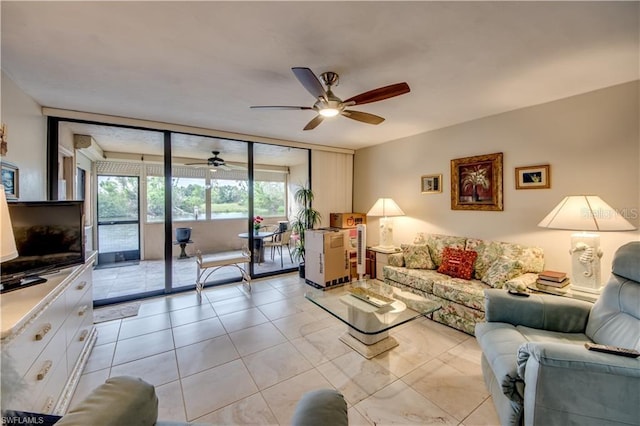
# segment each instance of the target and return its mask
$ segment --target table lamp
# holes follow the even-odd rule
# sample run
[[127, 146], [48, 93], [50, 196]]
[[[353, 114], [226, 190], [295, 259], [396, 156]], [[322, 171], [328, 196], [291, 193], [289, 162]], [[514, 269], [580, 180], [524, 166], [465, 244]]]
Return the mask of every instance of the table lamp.
[[367, 214], [369, 216], [381, 216], [379, 227], [379, 248], [386, 249], [390, 249], [394, 248], [393, 237], [393, 223], [390, 216], [403, 216], [404, 212], [400, 208], [391, 198], [379, 198]]
[[602, 255], [599, 236], [596, 232], [633, 230], [637, 229], [597, 195], [575, 195], [566, 197], [537, 225], [543, 228], [581, 231], [571, 235], [572, 274], [571, 278], [573, 286], [578, 290], [594, 293], [599, 293], [602, 285], [601, 278], [600, 259]]
[[0, 229], [2, 233], [0, 237], [1, 238], [0, 245], [0, 262], [4, 262], [18, 257], [18, 253], [16, 248], [12, 225], [5, 193], [4, 186], [0, 186]]

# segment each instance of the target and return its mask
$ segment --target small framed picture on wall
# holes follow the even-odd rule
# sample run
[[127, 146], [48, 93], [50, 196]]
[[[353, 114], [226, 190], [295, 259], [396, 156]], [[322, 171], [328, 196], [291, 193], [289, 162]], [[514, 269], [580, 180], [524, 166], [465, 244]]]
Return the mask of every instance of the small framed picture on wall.
[[515, 173], [516, 189], [545, 189], [550, 188], [550, 165], [542, 165], [519, 167], [515, 168]]
[[425, 194], [434, 193], [442, 193], [442, 174], [434, 174], [432, 175], [423, 175], [421, 178], [421, 193]]

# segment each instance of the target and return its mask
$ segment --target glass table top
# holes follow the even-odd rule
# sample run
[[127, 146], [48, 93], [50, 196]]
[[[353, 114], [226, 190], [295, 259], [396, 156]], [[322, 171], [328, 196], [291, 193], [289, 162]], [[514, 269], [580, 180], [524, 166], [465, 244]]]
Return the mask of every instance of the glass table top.
[[305, 298], [359, 332], [368, 335], [379, 334], [417, 318], [428, 315], [441, 308], [439, 303], [396, 288], [377, 280], [363, 280], [324, 290], [311, 288], [305, 294]]

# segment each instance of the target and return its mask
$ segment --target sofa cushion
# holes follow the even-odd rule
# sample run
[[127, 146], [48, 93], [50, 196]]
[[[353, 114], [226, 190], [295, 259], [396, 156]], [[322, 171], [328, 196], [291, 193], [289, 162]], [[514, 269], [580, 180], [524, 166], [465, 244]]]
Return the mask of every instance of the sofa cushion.
[[518, 244], [510, 243], [499, 243], [503, 245], [503, 249], [502, 254], [507, 257], [519, 260], [523, 266], [523, 272], [530, 273], [540, 273], [544, 268], [544, 253], [542, 249], [538, 247], [529, 247]]
[[401, 267], [405, 266], [403, 253], [393, 253], [388, 256], [388, 265]]
[[507, 281], [523, 273], [523, 265], [519, 260], [510, 258], [505, 256], [501, 256], [487, 269], [482, 278], [482, 282], [483, 282], [495, 288], [502, 288]]
[[441, 274], [434, 270], [411, 269], [386, 265], [383, 269], [384, 278], [421, 291], [429, 294], [433, 293], [433, 285], [434, 281], [444, 279], [449, 279], [448, 276]]
[[427, 239], [427, 245], [428, 245], [431, 258], [434, 262], [436, 267], [439, 267], [442, 262], [442, 254], [445, 247], [448, 247], [460, 249], [465, 249], [466, 239], [465, 237], [448, 236], [446, 235], [431, 234]]
[[488, 286], [477, 280], [466, 280], [458, 278], [453, 278], [446, 276], [446, 279], [436, 280], [433, 284], [433, 294], [440, 297], [480, 311], [484, 311], [484, 291]]
[[428, 246], [425, 244], [402, 244], [401, 247], [403, 254], [405, 266], [412, 269], [436, 269], [435, 265], [430, 255]]
[[461, 278], [467, 280], [471, 279], [473, 274], [473, 266], [477, 256], [476, 251], [456, 249], [449, 247], [445, 247], [443, 251], [442, 262], [437, 271], [455, 278]]
[[502, 245], [498, 242], [469, 238], [466, 242], [465, 249], [476, 251], [478, 254], [474, 267], [475, 273], [474, 277], [477, 279], [482, 279], [489, 268], [502, 254], [504, 249]]

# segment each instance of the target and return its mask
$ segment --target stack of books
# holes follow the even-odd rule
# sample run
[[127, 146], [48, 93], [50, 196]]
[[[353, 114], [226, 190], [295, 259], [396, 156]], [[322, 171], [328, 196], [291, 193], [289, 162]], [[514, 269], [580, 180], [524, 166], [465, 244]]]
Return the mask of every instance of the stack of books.
[[538, 275], [538, 279], [536, 281], [536, 286], [539, 290], [557, 293], [564, 293], [568, 291], [568, 285], [570, 284], [570, 280], [564, 272], [559, 272], [555, 271], [545, 270]]

